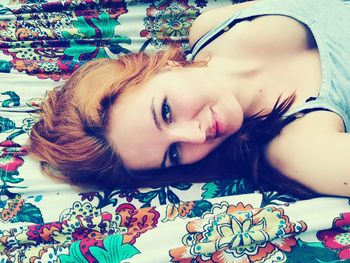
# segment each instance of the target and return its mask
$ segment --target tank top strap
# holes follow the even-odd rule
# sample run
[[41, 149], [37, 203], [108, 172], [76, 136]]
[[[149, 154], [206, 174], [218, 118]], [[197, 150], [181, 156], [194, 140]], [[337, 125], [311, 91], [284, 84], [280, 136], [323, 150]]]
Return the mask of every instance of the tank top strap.
[[[250, 20], [262, 15], [281, 14], [293, 17], [307, 25], [313, 22], [303, 15], [302, 11], [298, 10], [300, 7], [300, 1], [301, 3], [305, 0], [266, 0], [262, 1], [258, 1], [245, 8], [241, 9], [233, 14], [232, 16], [221, 24], [211, 30], [207, 33], [203, 35], [200, 39], [196, 41], [192, 48], [187, 52], [186, 57], [186, 61], [192, 61], [201, 50], [208, 45], [217, 38], [240, 22]], [[321, 1], [319, 0], [308, 0], [314, 2]]]
[[217, 38], [224, 33], [229, 30], [236, 24], [247, 19], [243, 18], [237, 19], [240, 13], [240, 11], [238, 11], [232, 16], [224, 22], [211, 30], [196, 41], [192, 48], [186, 56], [187, 61], [192, 61], [199, 52]]

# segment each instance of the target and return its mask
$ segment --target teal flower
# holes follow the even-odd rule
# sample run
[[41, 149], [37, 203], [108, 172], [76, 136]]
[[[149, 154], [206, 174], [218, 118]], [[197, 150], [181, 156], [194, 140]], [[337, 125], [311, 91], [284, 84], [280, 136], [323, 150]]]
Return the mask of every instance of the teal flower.
[[144, 20], [145, 30], [141, 31], [140, 35], [147, 38], [151, 40], [151, 44], [157, 47], [162, 47], [170, 42], [183, 42], [187, 41], [189, 34], [189, 30], [193, 22], [199, 14], [199, 10], [193, 7], [183, 3], [173, 1], [169, 6], [163, 5], [156, 8], [153, 4], [147, 10], [147, 16]]

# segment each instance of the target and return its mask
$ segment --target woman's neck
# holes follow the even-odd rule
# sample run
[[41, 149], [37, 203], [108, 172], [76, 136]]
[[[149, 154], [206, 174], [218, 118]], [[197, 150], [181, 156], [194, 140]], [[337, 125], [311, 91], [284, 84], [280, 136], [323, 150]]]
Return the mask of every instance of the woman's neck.
[[257, 60], [232, 61], [231, 59], [221, 58], [221, 57], [210, 60], [208, 64], [208, 71], [212, 71], [208, 75], [214, 75], [220, 79], [223, 88], [227, 90], [236, 97], [242, 108], [245, 118], [265, 110], [270, 112], [279, 95], [275, 95], [274, 91], [266, 85], [264, 85], [265, 72], [265, 68], [262, 62]]
[[229, 58], [217, 57], [211, 59], [208, 64], [208, 70], [221, 79], [222, 86], [234, 94], [241, 106], [245, 117], [260, 113], [270, 113], [279, 97], [281, 102], [295, 93], [296, 99], [291, 108], [296, 107], [304, 103], [306, 99], [312, 96], [317, 96], [321, 83], [321, 72], [317, 51], [304, 51], [306, 52], [295, 53], [269, 59], [253, 58], [255, 59], [234, 60]]

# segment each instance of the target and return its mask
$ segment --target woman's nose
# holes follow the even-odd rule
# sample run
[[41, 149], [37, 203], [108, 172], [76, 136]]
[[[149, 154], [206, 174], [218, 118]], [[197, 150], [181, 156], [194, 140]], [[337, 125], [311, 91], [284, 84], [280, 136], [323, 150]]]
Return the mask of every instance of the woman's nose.
[[172, 124], [169, 128], [169, 132], [170, 140], [174, 142], [179, 142], [196, 144], [200, 144], [205, 142], [206, 140], [206, 133], [201, 128], [200, 122], [196, 120], [193, 120], [189, 121]]

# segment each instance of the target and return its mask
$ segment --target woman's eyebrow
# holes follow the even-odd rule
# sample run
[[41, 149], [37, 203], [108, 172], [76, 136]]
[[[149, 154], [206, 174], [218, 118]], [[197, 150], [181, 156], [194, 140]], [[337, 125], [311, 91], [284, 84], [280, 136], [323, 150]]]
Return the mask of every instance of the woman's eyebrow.
[[[153, 118], [154, 123], [157, 128], [162, 131], [162, 128], [160, 122], [156, 113], [154, 102], [154, 96], [152, 97], [151, 106], [151, 111]], [[166, 168], [167, 153], [169, 151], [165, 151], [160, 167], [161, 168], [163, 169]]]
[[157, 116], [154, 104], [154, 96], [153, 96], [151, 104], [151, 113], [152, 111], [153, 120], [157, 129], [162, 130], [162, 128], [159, 120]]

